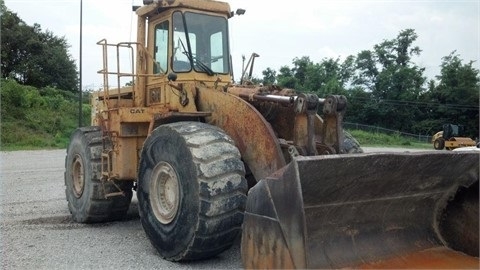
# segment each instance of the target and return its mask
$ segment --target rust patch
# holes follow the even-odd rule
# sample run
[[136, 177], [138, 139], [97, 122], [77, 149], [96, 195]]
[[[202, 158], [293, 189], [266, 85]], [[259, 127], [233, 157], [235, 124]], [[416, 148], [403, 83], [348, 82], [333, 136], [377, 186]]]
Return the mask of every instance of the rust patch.
[[398, 256], [375, 262], [356, 266], [353, 268], [366, 269], [383, 269], [387, 268], [392, 269], [478, 269], [480, 266], [479, 258], [469, 256], [463, 253], [452, 250], [445, 247], [437, 247], [407, 254], [402, 256]]
[[264, 178], [286, 165], [286, 163], [274, 132], [270, 125], [254, 107], [240, 98], [229, 94], [199, 87], [197, 105], [200, 111], [212, 112], [211, 116], [206, 118], [208, 123], [222, 128], [235, 142], [241, 153], [243, 159], [248, 165], [257, 180]]

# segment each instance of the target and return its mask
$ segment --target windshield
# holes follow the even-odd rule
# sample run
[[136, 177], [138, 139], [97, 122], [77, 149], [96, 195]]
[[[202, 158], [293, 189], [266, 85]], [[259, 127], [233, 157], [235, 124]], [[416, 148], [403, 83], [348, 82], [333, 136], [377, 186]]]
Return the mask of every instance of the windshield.
[[187, 72], [192, 70], [192, 64], [194, 70], [212, 75], [219, 73], [224, 74], [229, 73], [229, 58], [227, 28], [227, 20], [223, 17], [187, 12], [183, 14], [180, 12], [173, 13], [173, 25], [174, 29], [173, 40], [173, 68], [174, 72]]

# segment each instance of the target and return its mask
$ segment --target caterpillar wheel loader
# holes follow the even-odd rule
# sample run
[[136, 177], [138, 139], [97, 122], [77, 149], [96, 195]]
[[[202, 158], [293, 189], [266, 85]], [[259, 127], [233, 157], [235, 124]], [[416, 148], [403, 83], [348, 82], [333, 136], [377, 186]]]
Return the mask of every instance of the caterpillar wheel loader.
[[462, 147], [466, 147], [475, 146], [476, 142], [470, 138], [464, 136], [464, 126], [460, 125], [448, 124], [443, 124], [443, 130], [438, 132], [432, 137], [432, 142], [435, 150], [441, 150], [446, 149], [451, 150]]
[[[323, 98], [276, 87], [233, 83], [227, 20], [246, 11], [240, 9], [233, 13], [227, 3], [208, 0], [154, 0], [134, 9], [138, 16], [137, 41], [111, 44], [104, 40], [98, 42], [104, 53], [102, 73], [105, 88], [92, 95], [92, 125], [74, 130], [66, 155], [65, 183], [68, 206], [74, 221], [88, 223], [121, 219], [128, 210], [133, 190], [137, 191], [140, 219], [147, 236], [162, 258], [173, 261], [197, 260], [212, 257], [229, 248], [241, 232], [241, 259], [246, 268], [478, 268], [478, 207], [479, 155], [475, 153], [363, 153], [354, 139], [343, 131], [342, 124], [347, 102], [344, 96], [332, 95]], [[120, 87], [122, 79], [131, 79], [133, 86]], [[121, 56], [129, 56], [126, 71]], [[116, 60], [111, 68], [109, 50]]]

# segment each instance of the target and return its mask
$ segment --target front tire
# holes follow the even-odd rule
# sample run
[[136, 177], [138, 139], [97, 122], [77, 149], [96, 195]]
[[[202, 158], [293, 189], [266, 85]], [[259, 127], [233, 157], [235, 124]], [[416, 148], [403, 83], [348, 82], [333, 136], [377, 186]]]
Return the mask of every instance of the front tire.
[[240, 231], [245, 207], [247, 187], [244, 167], [238, 150], [231, 139], [219, 128], [198, 122], [180, 122], [160, 126], [154, 130], [144, 143], [140, 162], [137, 193], [142, 226], [153, 245], [162, 257], [170, 261], [193, 260], [211, 257], [229, 248]]
[[434, 149], [439, 150], [443, 150], [444, 148], [445, 143], [444, 139], [440, 138], [439, 138], [434, 141]]
[[[101, 175], [101, 155], [103, 147], [101, 130], [97, 127], [86, 127], [78, 129], [72, 134], [65, 161], [65, 170], [64, 177], [66, 189], [65, 190], [68, 207], [75, 222], [85, 223], [102, 222], [122, 219], [128, 210], [132, 196], [132, 181], [118, 181], [115, 186], [111, 181], [104, 181], [102, 184]], [[107, 197], [106, 194], [119, 191], [116, 186], [120, 187], [125, 195], [121, 196]]]

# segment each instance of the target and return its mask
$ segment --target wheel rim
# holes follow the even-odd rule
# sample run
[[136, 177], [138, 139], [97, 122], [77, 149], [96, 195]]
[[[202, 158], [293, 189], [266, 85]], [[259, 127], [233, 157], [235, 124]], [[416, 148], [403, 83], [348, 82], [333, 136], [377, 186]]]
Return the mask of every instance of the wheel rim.
[[74, 195], [78, 198], [83, 194], [85, 181], [84, 178], [84, 169], [83, 162], [81, 156], [77, 154], [74, 158], [72, 164], [72, 173], [73, 191]]
[[177, 213], [180, 199], [179, 196], [179, 184], [177, 174], [173, 167], [169, 164], [165, 162], [159, 162], [153, 170], [150, 185], [150, 201], [151, 207], [156, 218], [163, 224], [168, 224], [173, 221]]

